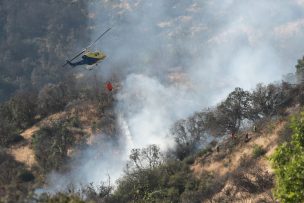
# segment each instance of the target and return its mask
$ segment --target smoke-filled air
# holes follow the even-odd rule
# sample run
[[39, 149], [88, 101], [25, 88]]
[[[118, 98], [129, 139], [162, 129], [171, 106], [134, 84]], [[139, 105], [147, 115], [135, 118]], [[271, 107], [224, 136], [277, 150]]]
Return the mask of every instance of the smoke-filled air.
[[304, 160], [303, 132], [304, 78], [304, 0], [71, 0], [49, 1], [34, 0], [22, 1], [0, 0], [0, 132], [0, 202], [103, 202], [107, 203], [146, 202], [304, 202], [303, 166]]

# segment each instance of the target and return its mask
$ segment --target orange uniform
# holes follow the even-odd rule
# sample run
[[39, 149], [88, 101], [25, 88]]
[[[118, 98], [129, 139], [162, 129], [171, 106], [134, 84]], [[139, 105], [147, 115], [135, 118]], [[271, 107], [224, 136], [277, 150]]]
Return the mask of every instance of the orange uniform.
[[106, 87], [108, 91], [112, 91], [113, 89], [113, 87], [111, 83], [109, 82], [107, 82], [106, 85]]

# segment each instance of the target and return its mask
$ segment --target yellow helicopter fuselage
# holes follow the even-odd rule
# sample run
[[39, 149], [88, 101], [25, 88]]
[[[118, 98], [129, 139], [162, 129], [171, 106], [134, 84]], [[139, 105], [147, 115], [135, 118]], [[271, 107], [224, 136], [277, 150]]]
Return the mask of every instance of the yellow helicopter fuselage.
[[83, 60], [85, 60], [85, 64], [90, 65], [92, 65], [96, 63], [101, 60], [103, 60], [107, 57], [106, 56], [103, 52], [89, 52], [85, 53], [82, 57]]

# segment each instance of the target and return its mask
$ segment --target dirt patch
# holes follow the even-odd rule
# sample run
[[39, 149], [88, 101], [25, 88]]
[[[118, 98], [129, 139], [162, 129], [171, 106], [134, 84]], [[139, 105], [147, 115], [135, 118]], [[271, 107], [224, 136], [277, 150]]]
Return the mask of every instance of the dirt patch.
[[26, 130], [22, 133], [21, 134], [21, 135], [24, 139], [29, 140], [32, 138], [33, 134], [39, 130], [39, 127], [35, 126], [32, 127]]
[[10, 148], [9, 151], [10, 154], [15, 157], [15, 161], [16, 160], [23, 163], [30, 168], [34, 165], [36, 164], [36, 162], [34, 152], [29, 146], [30, 145], [24, 145], [26, 146], [16, 147]]

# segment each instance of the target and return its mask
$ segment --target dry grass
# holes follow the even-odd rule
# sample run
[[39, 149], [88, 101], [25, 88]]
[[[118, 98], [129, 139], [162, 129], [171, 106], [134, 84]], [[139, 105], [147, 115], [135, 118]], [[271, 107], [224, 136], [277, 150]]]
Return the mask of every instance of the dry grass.
[[[277, 121], [271, 125], [274, 126], [272, 131], [264, 132], [260, 134], [250, 132], [250, 141], [245, 142], [244, 136], [241, 135], [238, 140], [232, 141], [230, 137], [221, 144], [219, 153], [215, 149], [209, 156], [203, 157], [199, 157], [194, 163], [191, 168], [196, 177], [200, 177], [204, 170], [212, 173], [219, 177], [229, 177], [226, 182], [224, 187], [220, 192], [213, 196], [215, 202], [229, 201], [232, 202], [272, 202], [272, 198], [270, 188], [263, 190], [265, 191], [258, 190], [255, 194], [250, 191], [241, 190], [234, 180], [243, 177], [242, 181], [238, 183], [247, 183], [248, 186], [255, 184], [261, 184], [261, 178], [259, 177], [272, 177], [272, 170], [269, 162], [267, 158], [274, 150], [277, 146], [280, 132], [284, 127], [286, 121]], [[253, 159], [252, 156], [255, 144], [261, 146], [267, 153], [257, 159]], [[251, 174], [252, 170], [258, 166], [259, 170], [255, 173]], [[242, 176], [238, 176], [241, 170], [246, 170], [241, 172]], [[270, 180], [265, 178], [266, 182]], [[236, 142], [233, 144], [230, 142]], [[257, 183], [255, 182], [259, 179]]]
[[18, 147], [14, 147], [9, 149], [9, 153], [14, 157], [15, 157], [15, 160], [23, 163], [29, 168], [30, 168], [36, 164], [36, 162], [34, 152], [30, 147], [29, 145], [25, 145], [25, 146]]

